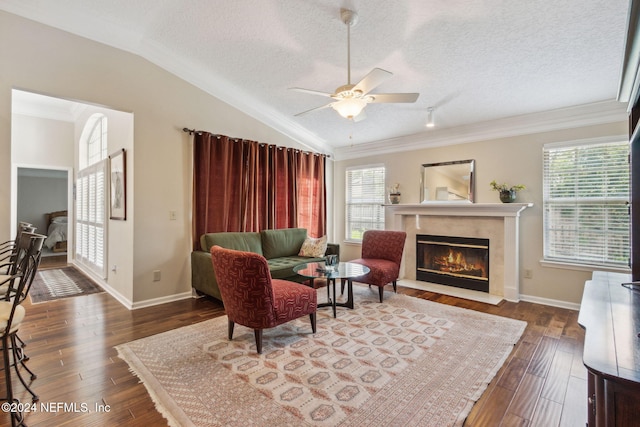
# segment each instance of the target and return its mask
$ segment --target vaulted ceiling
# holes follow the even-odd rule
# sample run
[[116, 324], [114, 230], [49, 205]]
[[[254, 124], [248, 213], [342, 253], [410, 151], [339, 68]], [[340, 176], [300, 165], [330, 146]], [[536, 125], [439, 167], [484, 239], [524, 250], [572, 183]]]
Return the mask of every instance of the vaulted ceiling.
[[[307, 145], [329, 151], [355, 149], [390, 140], [429, 144], [451, 137], [453, 129], [487, 130], [492, 123], [503, 127], [548, 120], [557, 112], [580, 111], [591, 117], [624, 113], [624, 107], [615, 102], [624, 55], [629, 0], [406, 0], [335, 0], [313, 1], [279, 0], [55, 0], [0, 0], [0, 9], [138, 54]], [[328, 107], [299, 117], [295, 114], [332, 102], [331, 98], [293, 91], [290, 87], [301, 87], [330, 93], [347, 82], [347, 28], [340, 18], [341, 7], [356, 10], [360, 19], [351, 29], [351, 79], [354, 84], [376, 66], [394, 73], [371, 93], [416, 92], [420, 94], [415, 104], [367, 104], [365, 121], [352, 122]], [[425, 128], [428, 107], [434, 107], [435, 128]]]

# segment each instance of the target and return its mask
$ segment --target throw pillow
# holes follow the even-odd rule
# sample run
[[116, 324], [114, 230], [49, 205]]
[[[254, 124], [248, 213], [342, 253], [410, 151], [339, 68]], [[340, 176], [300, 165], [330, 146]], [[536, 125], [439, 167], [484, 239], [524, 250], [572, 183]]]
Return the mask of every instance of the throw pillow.
[[303, 243], [298, 255], [300, 256], [320, 258], [320, 257], [324, 257], [327, 247], [327, 235], [319, 238], [312, 238], [307, 236]]

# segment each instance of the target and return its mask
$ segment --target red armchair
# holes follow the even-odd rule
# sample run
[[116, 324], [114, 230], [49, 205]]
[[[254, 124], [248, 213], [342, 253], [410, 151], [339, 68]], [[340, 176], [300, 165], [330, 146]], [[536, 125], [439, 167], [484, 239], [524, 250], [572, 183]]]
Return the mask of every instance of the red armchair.
[[257, 352], [262, 353], [262, 333], [263, 329], [274, 327], [305, 315], [309, 315], [313, 333], [316, 333], [316, 319], [317, 297], [316, 290], [301, 284], [281, 279], [272, 279], [266, 259], [259, 254], [226, 249], [219, 246], [213, 246], [210, 251], [212, 256], [213, 269], [217, 279], [222, 299], [228, 319], [228, 338], [232, 340], [235, 323], [254, 329]]
[[379, 287], [379, 294], [380, 302], [383, 301], [384, 286], [392, 282], [395, 293], [397, 290], [397, 280], [399, 276], [400, 267], [406, 238], [406, 233], [401, 231], [367, 230], [363, 234], [361, 258], [349, 261], [367, 266], [371, 270], [368, 274], [353, 279], [353, 281], [374, 285]]

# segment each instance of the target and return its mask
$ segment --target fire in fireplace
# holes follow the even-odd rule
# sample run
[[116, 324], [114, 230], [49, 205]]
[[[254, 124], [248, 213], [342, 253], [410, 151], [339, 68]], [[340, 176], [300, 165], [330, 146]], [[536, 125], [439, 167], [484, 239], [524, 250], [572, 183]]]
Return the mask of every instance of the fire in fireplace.
[[416, 279], [429, 282], [485, 292], [489, 292], [489, 239], [427, 235], [416, 235], [417, 246], [416, 269]]

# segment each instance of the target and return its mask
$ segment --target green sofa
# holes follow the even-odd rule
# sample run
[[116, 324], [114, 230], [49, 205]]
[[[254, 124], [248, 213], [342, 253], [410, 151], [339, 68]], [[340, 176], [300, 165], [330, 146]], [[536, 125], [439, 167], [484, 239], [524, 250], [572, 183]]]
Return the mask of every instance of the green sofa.
[[[266, 258], [273, 278], [278, 279], [285, 279], [300, 282], [305, 279], [293, 272], [293, 268], [298, 265], [307, 262], [323, 260], [323, 258], [314, 258], [298, 256], [300, 249], [307, 236], [307, 231], [303, 228], [292, 228], [289, 229], [264, 230], [260, 232], [232, 232], [210, 233], [203, 234], [200, 239], [200, 250], [193, 251], [191, 255], [192, 279], [192, 287], [199, 292], [221, 300], [220, 293], [212, 266], [210, 248], [215, 245], [230, 249], [253, 252], [262, 255]], [[339, 255], [339, 244], [328, 244], [325, 255], [334, 254]]]

